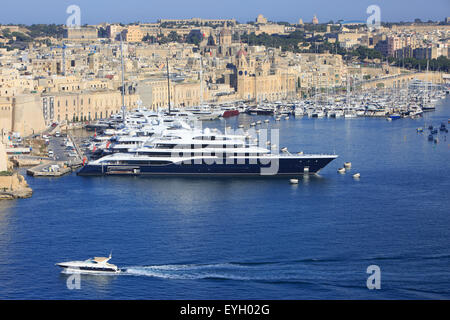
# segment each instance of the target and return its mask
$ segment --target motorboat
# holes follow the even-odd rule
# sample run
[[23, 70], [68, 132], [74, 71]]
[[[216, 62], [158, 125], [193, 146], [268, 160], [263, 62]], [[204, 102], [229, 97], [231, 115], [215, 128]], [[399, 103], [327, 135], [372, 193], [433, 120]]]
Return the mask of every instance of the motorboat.
[[113, 274], [122, 272], [116, 265], [108, 263], [108, 261], [113, 257], [110, 253], [109, 257], [96, 257], [92, 258], [82, 261], [73, 261], [58, 263], [56, 265], [64, 269], [62, 270], [69, 273], [102, 273]]

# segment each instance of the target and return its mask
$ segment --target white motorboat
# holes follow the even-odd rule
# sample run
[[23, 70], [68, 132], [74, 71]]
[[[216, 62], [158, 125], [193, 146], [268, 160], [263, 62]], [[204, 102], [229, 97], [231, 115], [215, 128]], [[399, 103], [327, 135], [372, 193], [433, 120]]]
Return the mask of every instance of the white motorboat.
[[108, 261], [113, 257], [110, 253], [109, 257], [96, 257], [83, 261], [74, 261], [58, 263], [56, 265], [64, 269], [65, 272], [72, 273], [102, 273], [113, 274], [122, 272], [116, 265], [108, 263]]

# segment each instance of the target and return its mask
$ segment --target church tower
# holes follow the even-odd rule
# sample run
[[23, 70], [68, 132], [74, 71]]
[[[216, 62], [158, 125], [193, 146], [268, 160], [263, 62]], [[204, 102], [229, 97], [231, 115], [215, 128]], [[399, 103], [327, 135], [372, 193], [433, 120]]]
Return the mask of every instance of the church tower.
[[247, 53], [242, 46], [237, 54], [236, 59], [236, 90], [240, 96], [245, 99], [249, 99], [251, 95], [249, 93], [249, 88], [250, 74], [249, 63], [247, 59]]

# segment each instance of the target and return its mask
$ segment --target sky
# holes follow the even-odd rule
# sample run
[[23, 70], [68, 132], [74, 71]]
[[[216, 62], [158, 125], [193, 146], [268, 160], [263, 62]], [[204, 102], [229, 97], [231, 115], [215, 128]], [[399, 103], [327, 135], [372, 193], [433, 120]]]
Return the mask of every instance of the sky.
[[69, 15], [65, 12], [68, 6], [74, 4], [79, 6], [81, 10], [81, 24], [98, 24], [104, 22], [154, 22], [158, 19], [163, 18], [234, 18], [243, 23], [254, 20], [258, 14], [262, 14], [271, 21], [284, 21], [296, 23], [300, 17], [305, 22], [311, 22], [313, 15], [317, 15], [319, 22], [337, 21], [341, 19], [366, 21], [369, 15], [366, 11], [367, 7], [374, 4], [379, 6], [381, 10], [381, 20], [385, 22], [412, 21], [417, 17], [426, 22], [430, 19], [436, 21], [442, 21], [445, 17], [450, 16], [450, 0], [354, 0], [350, 1], [338, 0], [316, 0], [312, 1], [292, 0], [164, 0], [125, 0], [119, 1], [111, 0], [3, 0], [0, 11], [0, 24], [16, 23], [27, 24], [48, 23], [64, 24]]

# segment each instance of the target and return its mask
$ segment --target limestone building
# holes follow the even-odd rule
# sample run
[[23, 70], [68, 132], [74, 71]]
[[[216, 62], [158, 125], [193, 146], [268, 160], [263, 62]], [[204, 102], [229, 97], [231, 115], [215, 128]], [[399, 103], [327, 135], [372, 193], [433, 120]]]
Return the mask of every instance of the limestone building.
[[[117, 90], [88, 90], [77, 92], [68, 92], [46, 93], [42, 95], [40, 102], [43, 118], [47, 125], [53, 122], [66, 122], [85, 121], [106, 118], [121, 111], [122, 103], [122, 99], [121, 92]], [[138, 95], [134, 94], [130, 95], [125, 95], [125, 106], [129, 109], [137, 107]]]
[[72, 41], [77, 41], [94, 40], [98, 38], [98, 32], [96, 28], [90, 27], [69, 27], [71, 28], [66, 28], [65, 31], [64, 38], [68, 39]]
[[242, 47], [236, 57], [235, 71], [231, 79], [231, 84], [235, 89], [237, 94], [240, 99], [262, 101], [275, 101], [283, 99], [296, 97], [296, 77], [293, 73], [289, 72], [289, 68], [281, 68], [274, 64], [274, 59], [258, 59], [249, 55]]

